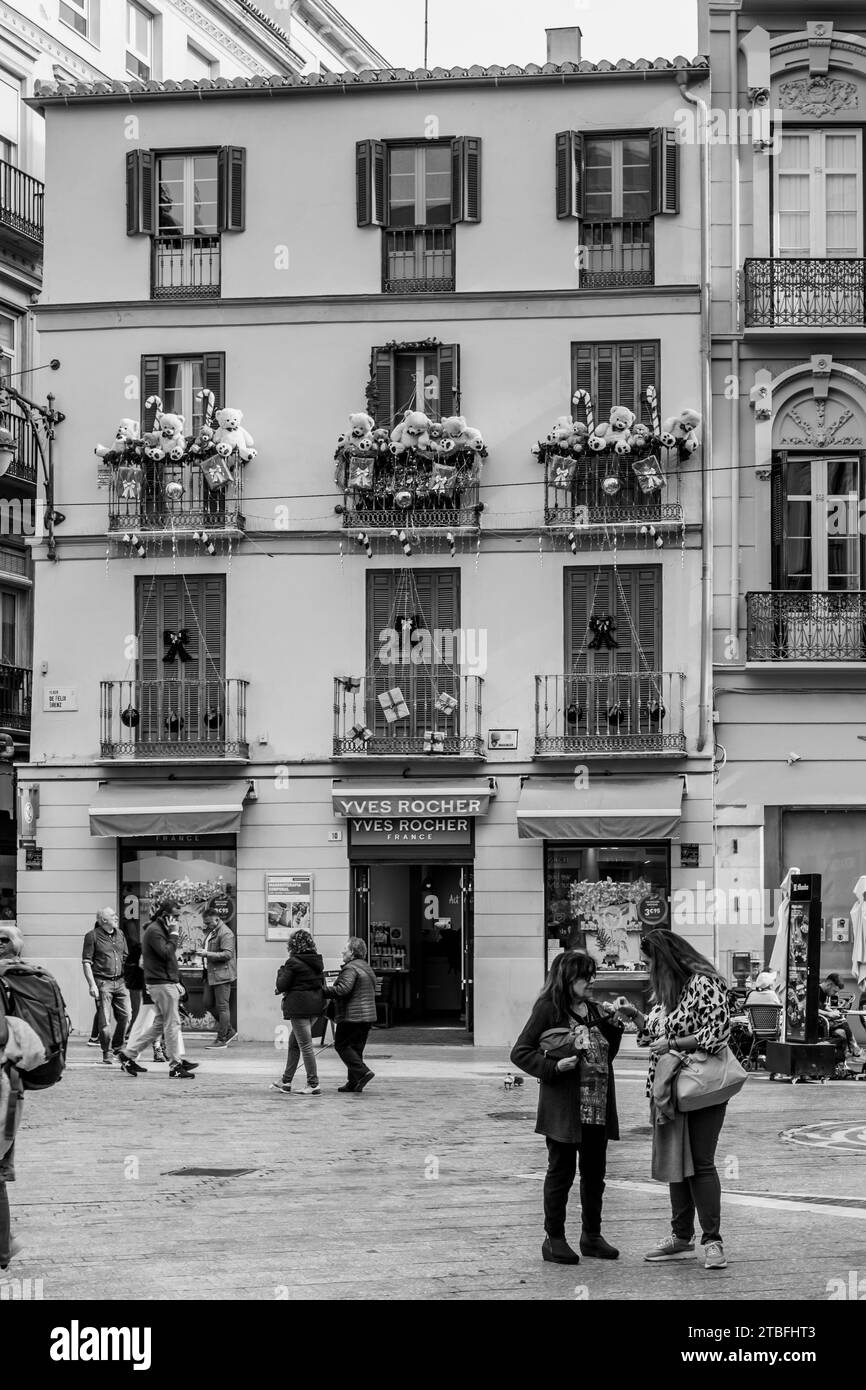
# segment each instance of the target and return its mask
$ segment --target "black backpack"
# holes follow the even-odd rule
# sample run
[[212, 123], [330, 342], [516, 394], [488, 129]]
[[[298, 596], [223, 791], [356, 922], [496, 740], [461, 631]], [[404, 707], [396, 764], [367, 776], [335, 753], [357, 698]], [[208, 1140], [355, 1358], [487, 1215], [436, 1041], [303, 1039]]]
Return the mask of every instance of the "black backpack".
[[46, 1089], [59, 1081], [65, 1068], [69, 1025], [65, 1002], [56, 980], [45, 970], [17, 959], [7, 959], [0, 962], [0, 1000], [7, 1015], [25, 1021], [38, 1036], [46, 1052], [47, 1062], [30, 1070], [16, 1068], [24, 1090]]

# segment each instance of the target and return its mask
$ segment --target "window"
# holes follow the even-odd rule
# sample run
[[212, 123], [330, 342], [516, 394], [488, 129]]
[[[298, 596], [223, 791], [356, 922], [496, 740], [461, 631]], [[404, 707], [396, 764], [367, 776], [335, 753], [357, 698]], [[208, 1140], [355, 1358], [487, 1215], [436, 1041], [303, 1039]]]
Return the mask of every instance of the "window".
[[157, 229], [159, 236], [216, 234], [219, 225], [218, 170], [218, 158], [216, 153], [161, 156], [157, 161], [158, 215]]
[[[213, 391], [216, 409], [225, 404], [225, 353], [208, 353], [199, 355], [171, 356], [144, 356], [141, 362], [141, 398], [144, 411], [144, 402], [152, 396], [157, 396], [162, 400], [165, 412], [183, 415], [186, 434], [197, 434], [203, 422], [205, 403], [198, 399], [198, 393], [203, 390]], [[151, 420], [142, 418], [142, 428], [151, 428]]]
[[132, 0], [127, 0], [127, 37], [126, 70], [128, 74], [143, 81], [149, 80], [152, 76], [153, 60], [153, 40], [154, 20], [151, 13]]
[[373, 349], [371, 365], [371, 378], [368, 388], [368, 407], [377, 424], [392, 428], [407, 410], [420, 410], [432, 419], [442, 419], [459, 412], [459, 346], [439, 344], [432, 340]]
[[186, 69], [186, 77], [192, 80], [204, 80], [211, 79], [218, 75], [218, 65], [204, 53], [188, 42], [187, 46]]
[[830, 527], [828, 517], [860, 518], [859, 504], [864, 495], [863, 463], [859, 456], [842, 457], [789, 457], [776, 463], [773, 470], [773, 547], [774, 589], [814, 592], [837, 591], [859, 591], [862, 586], [863, 539], [856, 524]]
[[660, 345], [656, 340], [629, 343], [572, 344], [572, 395], [579, 390], [587, 391], [594, 406], [596, 423], [607, 420], [611, 409], [617, 405], [626, 405], [638, 419], [651, 424], [645, 397], [646, 388], [653, 385], [660, 397]]
[[863, 210], [862, 133], [858, 131], [790, 131], [786, 129], [775, 164], [775, 224], [776, 254], [781, 257], [824, 258], [863, 257]]
[[19, 140], [19, 116], [21, 93], [20, 83], [10, 74], [0, 74], [0, 159], [12, 164], [17, 163], [17, 152]]
[[0, 312], [0, 378], [14, 377], [15, 373], [17, 320], [10, 315]]
[[19, 656], [18, 647], [18, 596], [15, 592], [0, 591], [0, 661], [7, 665], [17, 665]]
[[59, 15], [61, 22], [72, 28], [83, 37], [93, 39], [92, 28], [91, 0], [60, 0]]
[[640, 136], [609, 139], [584, 136], [584, 215], [588, 220], [617, 219], [644, 219], [650, 216], [650, 136]]
[[217, 150], [182, 151], [160, 154], [147, 150], [129, 151], [126, 164], [127, 234], [153, 236], [151, 287], [152, 298], [219, 298], [221, 282], [221, 233], [243, 231], [245, 223], [245, 149], [226, 146]]
[[[658, 670], [661, 653], [661, 570], [660, 566], [642, 567], [601, 567], [597, 568], [566, 569], [566, 600], [565, 649], [566, 671], [593, 674], [652, 671]], [[596, 650], [589, 645], [595, 639], [589, 627], [590, 618], [612, 617], [616, 625], [613, 634], [617, 646], [611, 650], [603, 644]]]
[[388, 152], [388, 225], [392, 227], [411, 226], [443, 226], [451, 223], [451, 148], [449, 142], [419, 146], [391, 147]]
[[[225, 576], [190, 576], [182, 575], [142, 578], [136, 582], [136, 626], [139, 654], [137, 676], [138, 680], [139, 738], [151, 743], [202, 741], [205, 737], [209, 710], [224, 712]], [[186, 630], [189, 639], [182, 646], [190, 659], [183, 661], [177, 651], [172, 662], [165, 659], [171, 652], [170, 635]]]
[[[440, 635], [460, 632], [460, 575], [458, 570], [413, 570], [405, 571], [376, 570], [367, 572], [367, 671], [373, 675], [368, 692], [368, 722], [378, 737], [385, 735], [398, 740], [425, 727], [440, 727], [434, 712], [436, 698], [447, 692], [459, 701], [459, 644]], [[411, 713], [408, 721], [389, 722], [377, 696], [395, 688], [401, 690]], [[424, 631], [432, 634], [428, 643], [401, 641], [405, 626], [410, 625], [410, 633]], [[390, 638], [396, 632], [401, 639], [397, 648]], [[429, 662], [418, 659], [419, 653], [432, 658]], [[394, 661], [395, 649], [401, 659]]]
[[545, 910], [547, 949], [546, 968], [563, 949], [586, 949], [594, 956], [599, 966], [634, 965], [641, 961], [639, 943], [645, 928], [637, 916], [637, 903], [647, 897], [658, 898], [667, 906], [670, 888], [669, 845], [644, 842], [566, 844], [547, 841], [545, 848]]

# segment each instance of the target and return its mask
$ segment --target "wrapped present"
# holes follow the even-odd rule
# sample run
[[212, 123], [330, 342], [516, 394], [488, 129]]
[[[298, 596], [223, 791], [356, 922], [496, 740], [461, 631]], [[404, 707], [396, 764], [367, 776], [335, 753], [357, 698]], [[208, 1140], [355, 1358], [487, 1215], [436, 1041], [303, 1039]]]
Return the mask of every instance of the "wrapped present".
[[143, 471], [140, 465], [122, 465], [117, 468], [118, 497], [122, 501], [136, 502], [140, 501]]
[[366, 743], [373, 737], [372, 731], [367, 727], [361, 723], [357, 723], [349, 730], [349, 738]]
[[234, 481], [234, 476], [231, 468], [226, 458], [218, 455], [214, 455], [201, 463], [202, 474], [207, 485], [211, 490], [217, 490]]
[[425, 730], [423, 737], [423, 751], [426, 753], [435, 753], [444, 752], [444, 748], [445, 736], [444, 732]]
[[438, 461], [433, 464], [431, 480], [431, 492], [440, 497], [451, 496], [457, 487], [457, 470], [456, 466]]
[[344, 676], [339, 678], [346, 692], [356, 692], [360, 690], [361, 682], [360, 678], [348, 676]]
[[576, 469], [576, 461], [559, 456], [550, 459], [548, 476], [550, 484], [557, 488], [570, 488], [574, 480]]
[[385, 716], [386, 721], [390, 724], [409, 717], [409, 709], [404, 697], [403, 693], [399, 687], [394, 687], [379, 694], [378, 699]]
[[446, 692], [442, 692], [437, 698], [435, 702], [435, 708], [439, 711], [446, 715], [451, 715], [456, 709], [458, 705], [457, 699], [453, 696]]
[[354, 458], [350, 461], [348, 468], [348, 489], [362, 491], [370, 491], [373, 486], [373, 466], [371, 462], [362, 459]]
[[660, 465], [659, 459], [654, 455], [632, 462], [632, 470], [637, 479], [641, 492], [645, 494], [650, 494], [663, 488], [666, 484], [666, 479]]

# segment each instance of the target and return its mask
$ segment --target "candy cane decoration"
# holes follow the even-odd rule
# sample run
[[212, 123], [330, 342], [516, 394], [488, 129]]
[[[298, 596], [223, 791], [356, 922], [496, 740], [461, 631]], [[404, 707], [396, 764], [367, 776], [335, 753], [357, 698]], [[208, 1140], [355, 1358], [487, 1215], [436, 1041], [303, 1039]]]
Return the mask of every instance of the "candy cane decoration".
[[368, 559], [371, 559], [373, 555], [372, 549], [368, 535], [365, 531], [360, 531], [356, 538], [357, 543], [365, 547], [366, 554]]
[[657, 437], [660, 433], [660, 420], [658, 408], [657, 395], [655, 387], [651, 385], [646, 388], [645, 394], [650, 413], [652, 433]]
[[214, 393], [210, 390], [200, 390], [197, 394], [199, 400], [207, 401], [207, 405], [202, 428], [211, 429], [215, 403], [215, 398]]
[[589, 435], [593, 433], [595, 428], [594, 415], [592, 402], [589, 393], [584, 390], [577, 390], [573, 396], [573, 405], [583, 404], [585, 411], [587, 428]]
[[452, 559], [456, 557], [456, 544], [453, 532], [449, 531], [446, 534], [446, 539], [449, 545], [450, 555]]
[[578, 549], [574, 531], [570, 531], [568, 534], [568, 540], [570, 548], [573, 554], [576, 554]]
[[163, 414], [163, 402], [158, 396], [154, 395], [147, 398], [145, 404], [145, 408], [148, 409], [155, 405], [157, 415]]
[[397, 531], [395, 528], [391, 533], [392, 538], [398, 540], [402, 547], [404, 555], [408, 558], [412, 555], [412, 548], [405, 530]]

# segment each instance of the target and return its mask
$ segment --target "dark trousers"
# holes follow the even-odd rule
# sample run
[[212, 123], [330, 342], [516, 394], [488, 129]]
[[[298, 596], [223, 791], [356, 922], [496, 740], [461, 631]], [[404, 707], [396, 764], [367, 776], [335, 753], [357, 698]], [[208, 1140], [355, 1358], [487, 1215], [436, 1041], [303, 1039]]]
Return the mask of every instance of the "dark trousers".
[[693, 1176], [681, 1182], [670, 1184], [673, 1234], [684, 1240], [692, 1240], [696, 1211], [702, 1232], [701, 1245], [720, 1240], [721, 1200], [721, 1185], [715, 1165], [715, 1154], [726, 1111], [727, 1103], [689, 1112], [686, 1117], [695, 1171]]
[[203, 989], [203, 1001], [206, 1009], [212, 1013], [217, 1023], [217, 1041], [226, 1041], [232, 1029], [230, 1010], [230, 1001], [233, 982], [228, 981], [212, 984], [205, 983]]
[[356, 1085], [367, 1073], [369, 1069], [363, 1059], [363, 1055], [371, 1025], [367, 1023], [341, 1021], [336, 1024], [335, 1041], [335, 1049], [343, 1062], [347, 1069], [349, 1084]]
[[543, 1192], [545, 1232], [553, 1238], [564, 1238], [567, 1203], [579, 1162], [582, 1229], [588, 1235], [600, 1235], [603, 1196], [605, 1185], [607, 1142], [606, 1126], [600, 1125], [583, 1125], [580, 1144], [570, 1144], [547, 1138], [549, 1159]]
[[[117, 1049], [121, 1047], [126, 1036], [130, 1018], [130, 1002], [126, 987], [122, 979], [115, 981], [96, 979], [99, 996], [98, 1009], [100, 1016], [100, 1039], [104, 1055], [111, 1049]], [[114, 1018], [114, 1027], [112, 1033], [112, 1013]]]

